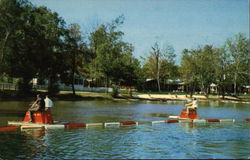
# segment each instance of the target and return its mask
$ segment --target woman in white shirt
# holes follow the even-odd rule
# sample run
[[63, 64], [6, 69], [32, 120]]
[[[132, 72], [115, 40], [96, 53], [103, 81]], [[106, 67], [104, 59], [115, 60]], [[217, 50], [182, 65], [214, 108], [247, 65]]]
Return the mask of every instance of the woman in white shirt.
[[47, 94], [45, 100], [44, 98], [45, 104], [45, 110], [49, 110], [52, 106], [53, 107], [54, 104], [53, 103], [51, 99], [50, 100]]
[[193, 101], [190, 103], [185, 105], [187, 108], [187, 114], [189, 114], [189, 109], [195, 109], [195, 111], [198, 107], [198, 102], [196, 98], [193, 98]]

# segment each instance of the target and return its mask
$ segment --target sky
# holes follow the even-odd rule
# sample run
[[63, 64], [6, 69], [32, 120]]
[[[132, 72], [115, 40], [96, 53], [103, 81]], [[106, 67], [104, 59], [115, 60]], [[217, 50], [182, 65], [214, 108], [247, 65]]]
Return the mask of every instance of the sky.
[[92, 31], [99, 25], [105, 23], [109, 23], [122, 14], [125, 18], [124, 23], [119, 29], [124, 32], [123, 40], [130, 43], [135, 47], [134, 56], [138, 58], [141, 56], [145, 57], [148, 56], [151, 48], [157, 41], [162, 49], [167, 44], [173, 46], [176, 56], [176, 63], [179, 64], [181, 57], [181, 53], [183, 49], [194, 49], [201, 45], [209, 44], [217, 47], [221, 47], [227, 39], [235, 35], [240, 32], [245, 34], [249, 39], [249, 6], [250, 0], [30, 0], [35, 6], [45, 6], [57, 13], [65, 20], [67, 24], [74, 23], [78, 23], [81, 27], [82, 32], [85, 36]]

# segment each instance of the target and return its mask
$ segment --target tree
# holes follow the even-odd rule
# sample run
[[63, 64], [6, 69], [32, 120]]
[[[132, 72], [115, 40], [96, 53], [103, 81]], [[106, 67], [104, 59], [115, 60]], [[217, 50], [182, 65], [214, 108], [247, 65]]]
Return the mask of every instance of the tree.
[[18, 1], [12, 0], [14, 1], [1, 1], [1, 15], [0, 17], [1, 21], [1, 26], [4, 32], [5, 38], [1, 42], [2, 44], [1, 61], [3, 61], [3, 72], [7, 73], [9, 76], [14, 77], [21, 78], [19, 85], [19, 89], [24, 92], [28, 92], [31, 88], [29, 81], [33, 78], [36, 73], [36, 69], [35, 65], [38, 58], [37, 54], [32, 54], [35, 52], [34, 49], [38, 44], [36, 39], [40, 38], [38, 31], [34, 26], [35, 23], [32, 5], [26, 1]]
[[198, 80], [199, 80], [202, 91], [204, 92], [207, 98], [210, 91], [210, 85], [214, 82], [215, 78], [215, 65], [213, 65], [215, 61], [216, 56], [216, 52], [214, 51], [213, 46], [209, 45], [205, 45], [202, 49], [202, 50], [194, 53], [198, 53], [197, 54], [195, 58], [196, 64], [197, 62], [198, 72]]
[[215, 80], [215, 67], [214, 63], [216, 60], [216, 53], [214, 49], [211, 45], [205, 45], [204, 47], [196, 49], [197, 50], [186, 50], [188, 49], [183, 50], [182, 63], [181, 71], [185, 81], [194, 86], [190, 86], [192, 87], [191, 96], [197, 82], [198, 82], [201, 89], [205, 94], [207, 98], [210, 91], [210, 86]]
[[[112, 80], [116, 83], [117, 83], [121, 80], [123, 75], [119, 75], [122, 77], [119, 77], [117, 72], [114, 71], [120, 67], [126, 68], [124, 65], [128, 62], [124, 62], [125, 59], [126, 61], [126, 56], [130, 57], [129, 54], [132, 54], [133, 48], [131, 44], [127, 43], [122, 40], [122, 37], [124, 33], [118, 30], [119, 25], [123, 24], [124, 18], [123, 16], [120, 16], [110, 23], [105, 25], [104, 24], [100, 25], [100, 26], [97, 30], [90, 34], [89, 40], [90, 42], [90, 48], [93, 54], [94, 54], [94, 58], [92, 62], [89, 66], [89, 67], [92, 72], [89, 76], [90, 78], [94, 79], [98, 79], [105, 78], [106, 83], [105, 84], [106, 87], [108, 87], [110, 82], [110, 80]], [[122, 74], [123, 72], [119, 73]]]
[[74, 23], [75, 24], [70, 24], [68, 29], [65, 31], [64, 50], [65, 54], [66, 54], [65, 58], [65, 62], [66, 68], [68, 68], [64, 74], [62, 74], [61, 78], [63, 82], [71, 84], [73, 95], [75, 95], [75, 86], [74, 88], [75, 81], [75, 77], [80, 74], [80, 69], [83, 68], [84, 57], [86, 54], [86, 47], [87, 49], [86, 43], [83, 42], [83, 39], [81, 34], [80, 27], [78, 24]]
[[177, 69], [174, 63], [174, 58], [175, 56], [173, 47], [169, 45], [166, 45], [165, 48], [161, 49], [159, 47], [158, 43], [155, 43], [153, 47], [152, 46], [152, 51], [150, 51], [150, 55], [151, 56], [147, 57], [146, 62], [143, 67], [145, 71], [146, 76], [157, 80], [158, 91], [161, 91], [161, 80], [165, 78], [166, 79], [174, 78], [174, 75], [176, 74], [173, 74], [176, 70]]
[[137, 86], [138, 84], [138, 80], [140, 79], [141, 73], [140, 63], [138, 59], [134, 58], [132, 55], [132, 53], [128, 53], [126, 54], [122, 54], [120, 57], [120, 58], [115, 59], [113, 63], [112, 64], [111, 80], [117, 85], [121, 86], [125, 86], [129, 87], [130, 95], [132, 95], [132, 92], [131, 87], [133, 86]]
[[40, 47], [36, 49], [39, 49], [39, 55], [41, 58], [40, 63], [37, 63], [37, 68], [39, 69], [37, 75], [38, 78], [43, 79], [47, 79], [48, 81], [48, 91], [50, 94], [54, 94], [58, 92], [59, 90], [57, 84], [57, 82], [59, 79], [58, 75], [62, 73], [66, 69], [64, 65], [61, 65], [65, 62], [63, 61], [64, 57], [62, 50], [62, 45], [64, 34], [65, 23], [63, 19], [59, 17], [57, 13], [51, 11], [45, 7], [36, 7], [38, 8], [34, 8], [35, 12], [35, 21], [38, 22], [35, 27], [40, 30], [41, 38], [39, 42], [40, 46]]
[[236, 95], [237, 94], [238, 86], [246, 81], [248, 80], [244, 78], [247, 78], [249, 75], [249, 41], [242, 33], [238, 33], [234, 38], [231, 38], [227, 39], [226, 44], [226, 49], [229, 54], [230, 54], [231, 64], [231, 69], [233, 76], [234, 91], [234, 95]]
[[186, 84], [188, 85], [188, 89], [190, 92], [190, 93], [191, 98], [195, 89], [198, 84], [197, 65], [195, 62], [194, 57], [194, 51], [188, 50], [189, 49], [184, 49], [182, 52], [182, 56], [180, 70], [181, 76], [185, 83]]
[[0, 4], [1, 12], [0, 21], [1, 33], [3, 30], [3, 37], [0, 37], [0, 39], [2, 46], [1, 50], [2, 72], [6, 73], [11, 77], [20, 78], [19, 88], [22, 92], [26, 93], [30, 91], [31, 87], [30, 80], [35, 77], [44, 77], [49, 78], [46, 76], [56, 75], [58, 67], [58, 63], [61, 56], [60, 57], [58, 53], [60, 46], [59, 44], [61, 39], [62, 34], [61, 29], [64, 23], [62, 19], [58, 17], [58, 14], [52, 12], [45, 7], [34, 7], [32, 4], [25, 0], [12, 0], [10, 1], [2, 0]]
[[230, 67], [230, 55], [228, 55], [225, 49], [225, 47], [221, 47], [223, 48], [216, 48], [215, 50], [216, 54], [216, 58], [214, 63], [215, 67], [216, 82], [217, 82], [219, 89], [220, 94], [222, 95], [222, 99], [224, 99], [225, 95], [226, 88], [230, 88], [228, 86], [230, 85], [231, 81], [231, 75], [229, 65]]

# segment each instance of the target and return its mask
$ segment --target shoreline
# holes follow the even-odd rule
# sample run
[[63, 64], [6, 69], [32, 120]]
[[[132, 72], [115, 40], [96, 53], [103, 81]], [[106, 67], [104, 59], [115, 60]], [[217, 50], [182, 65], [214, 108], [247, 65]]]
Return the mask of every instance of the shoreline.
[[[190, 101], [192, 98], [188, 95], [165, 94], [133, 94], [132, 97], [131, 97], [126, 94], [121, 94], [117, 97], [113, 98], [109, 93], [85, 92], [76, 92], [76, 95], [73, 95], [71, 92], [67, 91], [61, 91], [60, 93], [56, 95], [50, 97], [54, 100], [70, 101], [91, 100], [101, 100], [122, 101], [128, 101], [132, 102], [145, 101], [157, 101], [161, 102], [174, 101]], [[237, 97], [230, 96], [226, 96], [223, 100], [221, 96], [213, 95], [209, 95], [208, 99], [203, 95], [194, 95], [192, 96], [196, 98], [200, 101], [217, 101], [227, 103], [241, 103], [250, 104], [250, 98], [246, 98], [244, 99]], [[13, 92], [9, 91], [11, 92], [5, 92], [9, 94], [3, 94], [3, 92], [1, 92], [0, 96], [0, 100], [3, 101], [29, 100], [30, 101], [34, 100], [36, 96], [36, 94], [48, 94], [45, 92], [33, 92], [27, 95], [18, 95], [17, 93]]]

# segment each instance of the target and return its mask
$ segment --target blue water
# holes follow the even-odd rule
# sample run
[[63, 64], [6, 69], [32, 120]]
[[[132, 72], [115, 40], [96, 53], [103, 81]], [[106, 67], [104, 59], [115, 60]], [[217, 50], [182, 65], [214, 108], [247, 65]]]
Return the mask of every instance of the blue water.
[[[206, 119], [213, 118], [234, 118], [237, 122], [213, 123], [188, 123], [156, 124], [152, 125], [147, 123], [136, 126], [124, 127], [110, 127], [106, 128], [100, 127], [90, 128], [68, 129], [31, 130], [12, 132], [0, 132], [0, 158], [5, 159], [23, 158], [26, 159], [93, 159], [97, 158], [118, 159], [141, 159], [145, 158], [158, 159], [168, 159], [172, 158], [187, 159], [234, 158], [238, 159], [241, 158], [247, 159], [250, 155], [250, 123], [241, 120], [250, 117], [250, 108], [249, 104], [239, 104], [210, 102], [212, 103], [202, 102], [199, 107], [199, 116]], [[87, 123], [100, 122], [129, 121], [127, 120], [143, 121], [166, 120], [168, 115], [178, 115], [183, 107], [183, 102], [159, 103], [134, 103], [103, 101], [79, 101], [75, 102], [65, 101], [58, 101], [52, 111], [54, 120], [64, 120], [74, 122], [83, 122]], [[21, 112], [26, 110], [25, 105], [29, 102], [0, 102], [0, 120], [2, 127], [9, 120], [22, 120]], [[11, 110], [10, 106], [13, 106]]]

